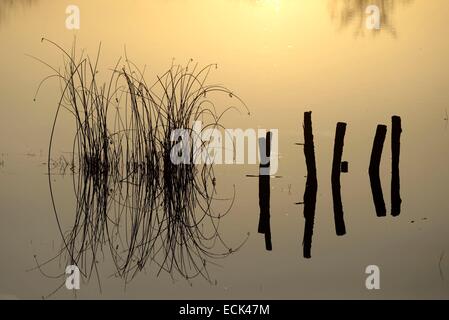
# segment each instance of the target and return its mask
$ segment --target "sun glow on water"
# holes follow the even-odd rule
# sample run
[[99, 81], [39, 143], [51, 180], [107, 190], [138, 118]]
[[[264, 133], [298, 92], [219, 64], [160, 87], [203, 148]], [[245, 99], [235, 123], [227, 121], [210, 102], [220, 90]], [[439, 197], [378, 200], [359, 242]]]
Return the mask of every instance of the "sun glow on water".
[[263, 6], [267, 8], [270, 8], [270, 10], [274, 10], [278, 14], [281, 10], [282, 1], [280, 0], [256, 0], [257, 4]]

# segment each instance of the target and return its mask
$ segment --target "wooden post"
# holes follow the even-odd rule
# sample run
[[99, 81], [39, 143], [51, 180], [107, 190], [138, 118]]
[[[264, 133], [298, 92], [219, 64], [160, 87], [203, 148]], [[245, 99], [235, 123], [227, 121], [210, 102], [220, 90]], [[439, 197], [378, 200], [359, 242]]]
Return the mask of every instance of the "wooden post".
[[258, 232], [265, 235], [265, 242], [266, 250], [271, 251], [272, 249], [271, 235], [270, 218], [270, 177], [269, 172], [270, 168], [271, 144], [271, 132], [267, 132], [266, 137], [259, 140], [259, 149], [261, 158], [261, 162], [259, 170], [259, 199], [260, 215], [259, 219]]
[[306, 186], [304, 196], [304, 214], [305, 222], [303, 244], [303, 254], [304, 258], [311, 258], [311, 251], [315, 213], [316, 205], [317, 187], [318, 189], [317, 179], [315, 157], [312, 125], [311, 112], [304, 112], [304, 122], [303, 126], [304, 132], [304, 152], [306, 160], [307, 174]]
[[391, 193], [391, 212], [392, 216], [398, 216], [401, 211], [401, 203], [402, 201], [400, 195], [400, 180], [399, 169], [400, 147], [400, 139], [402, 131], [401, 124], [401, 118], [398, 116], [392, 116], [392, 133], [391, 137], [392, 163]]
[[382, 189], [380, 178], [380, 164], [387, 128], [385, 125], [378, 125], [377, 128], [374, 140], [369, 168], [369, 172], [371, 188], [377, 216], [379, 217], [386, 216], [386, 209]]
[[339, 236], [345, 235], [346, 233], [343, 208], [341, 197], [341, 185], [340, 180], [341, 170], [342, 156], [344, 144], [344, 140], [346, 129], [346, 123], [338, 122], [336, 128], [336, 132], [334, 145], [334, 149], [332, 169], [331, 179], [333, 200], [334, 214], [334, 219], [335, 223], [336, 233]]
[[316, 179], [316, 168], [314, 148], [314, 141], [311, 116], [312, 111], [304, 113], [304, 122], [303, 126], [305, 143], [304, 141], [304, 151], [306, 162], [308, 177], [311, 177], [312, 179]]

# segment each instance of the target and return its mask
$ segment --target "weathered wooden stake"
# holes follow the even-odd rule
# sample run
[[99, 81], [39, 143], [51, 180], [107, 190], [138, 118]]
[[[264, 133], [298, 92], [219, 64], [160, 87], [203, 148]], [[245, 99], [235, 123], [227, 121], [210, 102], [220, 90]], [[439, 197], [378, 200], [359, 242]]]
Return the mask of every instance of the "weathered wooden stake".
[[386, 209], [382, 189], [380, 178], [380, 165], [383, 147], [387, 130], [387, 127], [384, 125], [378, 125], [377, 127], [373, 145], [370, 162], [369, 169], [370, 182], [372, 191], [373, 199], [375, 205], [376, 213], [378, 217], [386, 216]]
[[341, 185], [340, 180], [343, 148], [344, 146], [344, 140], [346, 129], [346, 123], [338, 122], [336, 128], [332, 169], [331, 179], [333, 200], [334, 214], [336, 233], [339, 236], [345, 235], [346, 231], [344, 219], [344, 214], [341, 196]]
[[304, 152], [306, 160], [307, 174], [306, 186], [304, 196], [304, 214], [305, 222], [303, 244], [303, 254], [304, 258], [311, 258], [311, 251], [315, 214], [317, 190], [318, 186], [317, 181], [316, 164], [315, 160], [314, 145], [312, 125], [311, 112], [304, 112], [304, 122], [303, 126], [304, 132]]
[[401, 203], [402, 201], [400, 195], [400, 178], [399, 169], [400, 147], [400, 139], [402, 131], [401, 122], [401, 118], [398, 116], [392, 116], [392, 134], [391, 138], [392, 162], [392, 167], [391, 190], [391, 212], [392, 216], [398, 216], [401, 211]]

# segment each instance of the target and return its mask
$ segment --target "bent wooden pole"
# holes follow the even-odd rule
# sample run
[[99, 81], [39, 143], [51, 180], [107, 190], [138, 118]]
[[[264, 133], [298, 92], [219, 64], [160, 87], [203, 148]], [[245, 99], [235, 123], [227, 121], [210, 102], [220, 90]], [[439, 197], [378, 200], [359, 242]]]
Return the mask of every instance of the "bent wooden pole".
[[344, 219], [344, 214], [341, 196], [341, 184], [340, 180], [341, 172], [342, 156], [344, 144], [344, 140], [346, 129], [347, 123], [338, 122], [336, 128], [336, 132], [334, 146], [334, 151], [333, 158], [331, 179], [332, 189], [333, 202], [334, 214], [334, 219], [335, 223], [336, 233], [339, 236], [345, 235], [346, 231]]
[[380, 217], [386, 216], [386, 209], [382, 189], [379, 170], [380, 170], [380, 165], [383, 147], [387, 130], [387, 127], [384, 125], [378, 125], [376, 131], [371, 156], [369, 168], [369, 174], [372, 193], [377, 216]]
[[318, 186], [317, 181], [316, 164], [315, 160], [314, 145], [312, 125], [311, 112], [304, 112], [304, 122], [303, 126], [304, 132], [304, 151], [307, 169], [307, 175], [306, 186], [304, 196], [304, 214], [305, 222], [303, 242], [303, 254], [304, 258], [311, 258], [311, 252], [314, 224], [316, 204], [317, 190]]
[[400, 178], [399, 169], [400, 147], [400, 139], [402, 130], [401, 123], [401, 118], [398, 116], [392, 116], [392, 133], [391, 137], [392, 159], [392, 167], [391, 190], [391, 215], [396, 216], [400, 215], [401, 209], [401, 203], [402, 201], [400, 195]]

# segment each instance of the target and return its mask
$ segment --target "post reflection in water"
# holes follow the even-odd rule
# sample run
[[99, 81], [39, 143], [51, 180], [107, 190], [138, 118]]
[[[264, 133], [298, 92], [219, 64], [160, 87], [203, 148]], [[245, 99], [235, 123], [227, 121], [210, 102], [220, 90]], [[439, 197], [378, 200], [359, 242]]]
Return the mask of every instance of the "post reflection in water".
[[340, 178], [342, 170], [342, 156], [343, 152], [344, 140], [346, 129], [346, 123], [338, 122], [336, 128], [336, 132], [334, 146], [334, 153], [333, 158], [331, 180], [333, 201], [334, 213], [334, 217], [336, 233], [339, 237], [346, 234], [346, 230], [344, 218], [344, 214], [341, 196], [341, 185]]
[[314, 143], [312, 125], [312, 117], [311, 119], [312, 112], [304, 112], [304, 122], [303, 126], [304, 132], [304, 152], [306, 160], [307, 172], [307, 176], [304, 197], [304, 208], [303, 212], [305, 220], [303, 243], [303, 254], [304, 258], [311, 258], [312, 241], [315, 217], [316, 202], [318, 185], [317, 178], [315, 155]]
[[399, 216], [401, 212], [401, 205], [402, 201], [400, 195], [400, 175], [399, 171], [400, 149], [400, 139], [402, 131], [401, 120], [400, 116], [392, 116], [392, 132], [391, 139], [392, 161], [392, 166], [391, 189], [391, 216]]
[[377, 216], [382, 217], [386, 216], [386, 208], [382, 190], [381, 182], [380, 177], [380, 165], [384, 143], [387, 131], [387, 127], [384, 125], [378, 125], [377, 127], [372, 149], [371, 158], [369, 166], [369, 174], [372, 193], [374, 203]]
[[271, 235], [270, 216], [270, 180], [271, 178], [269, 174], [270, 168], [271, 146], [271, 132], [267, 132], [266, 138], [259, 138], [259, 149], [261, 157], [261, 162], [259, 172], [259, 200], [260, 214], [258, 228], [258, 233], [264, 234], [265, 238], [265, 244], [266, 250], [271, 251], [272, 249]]

